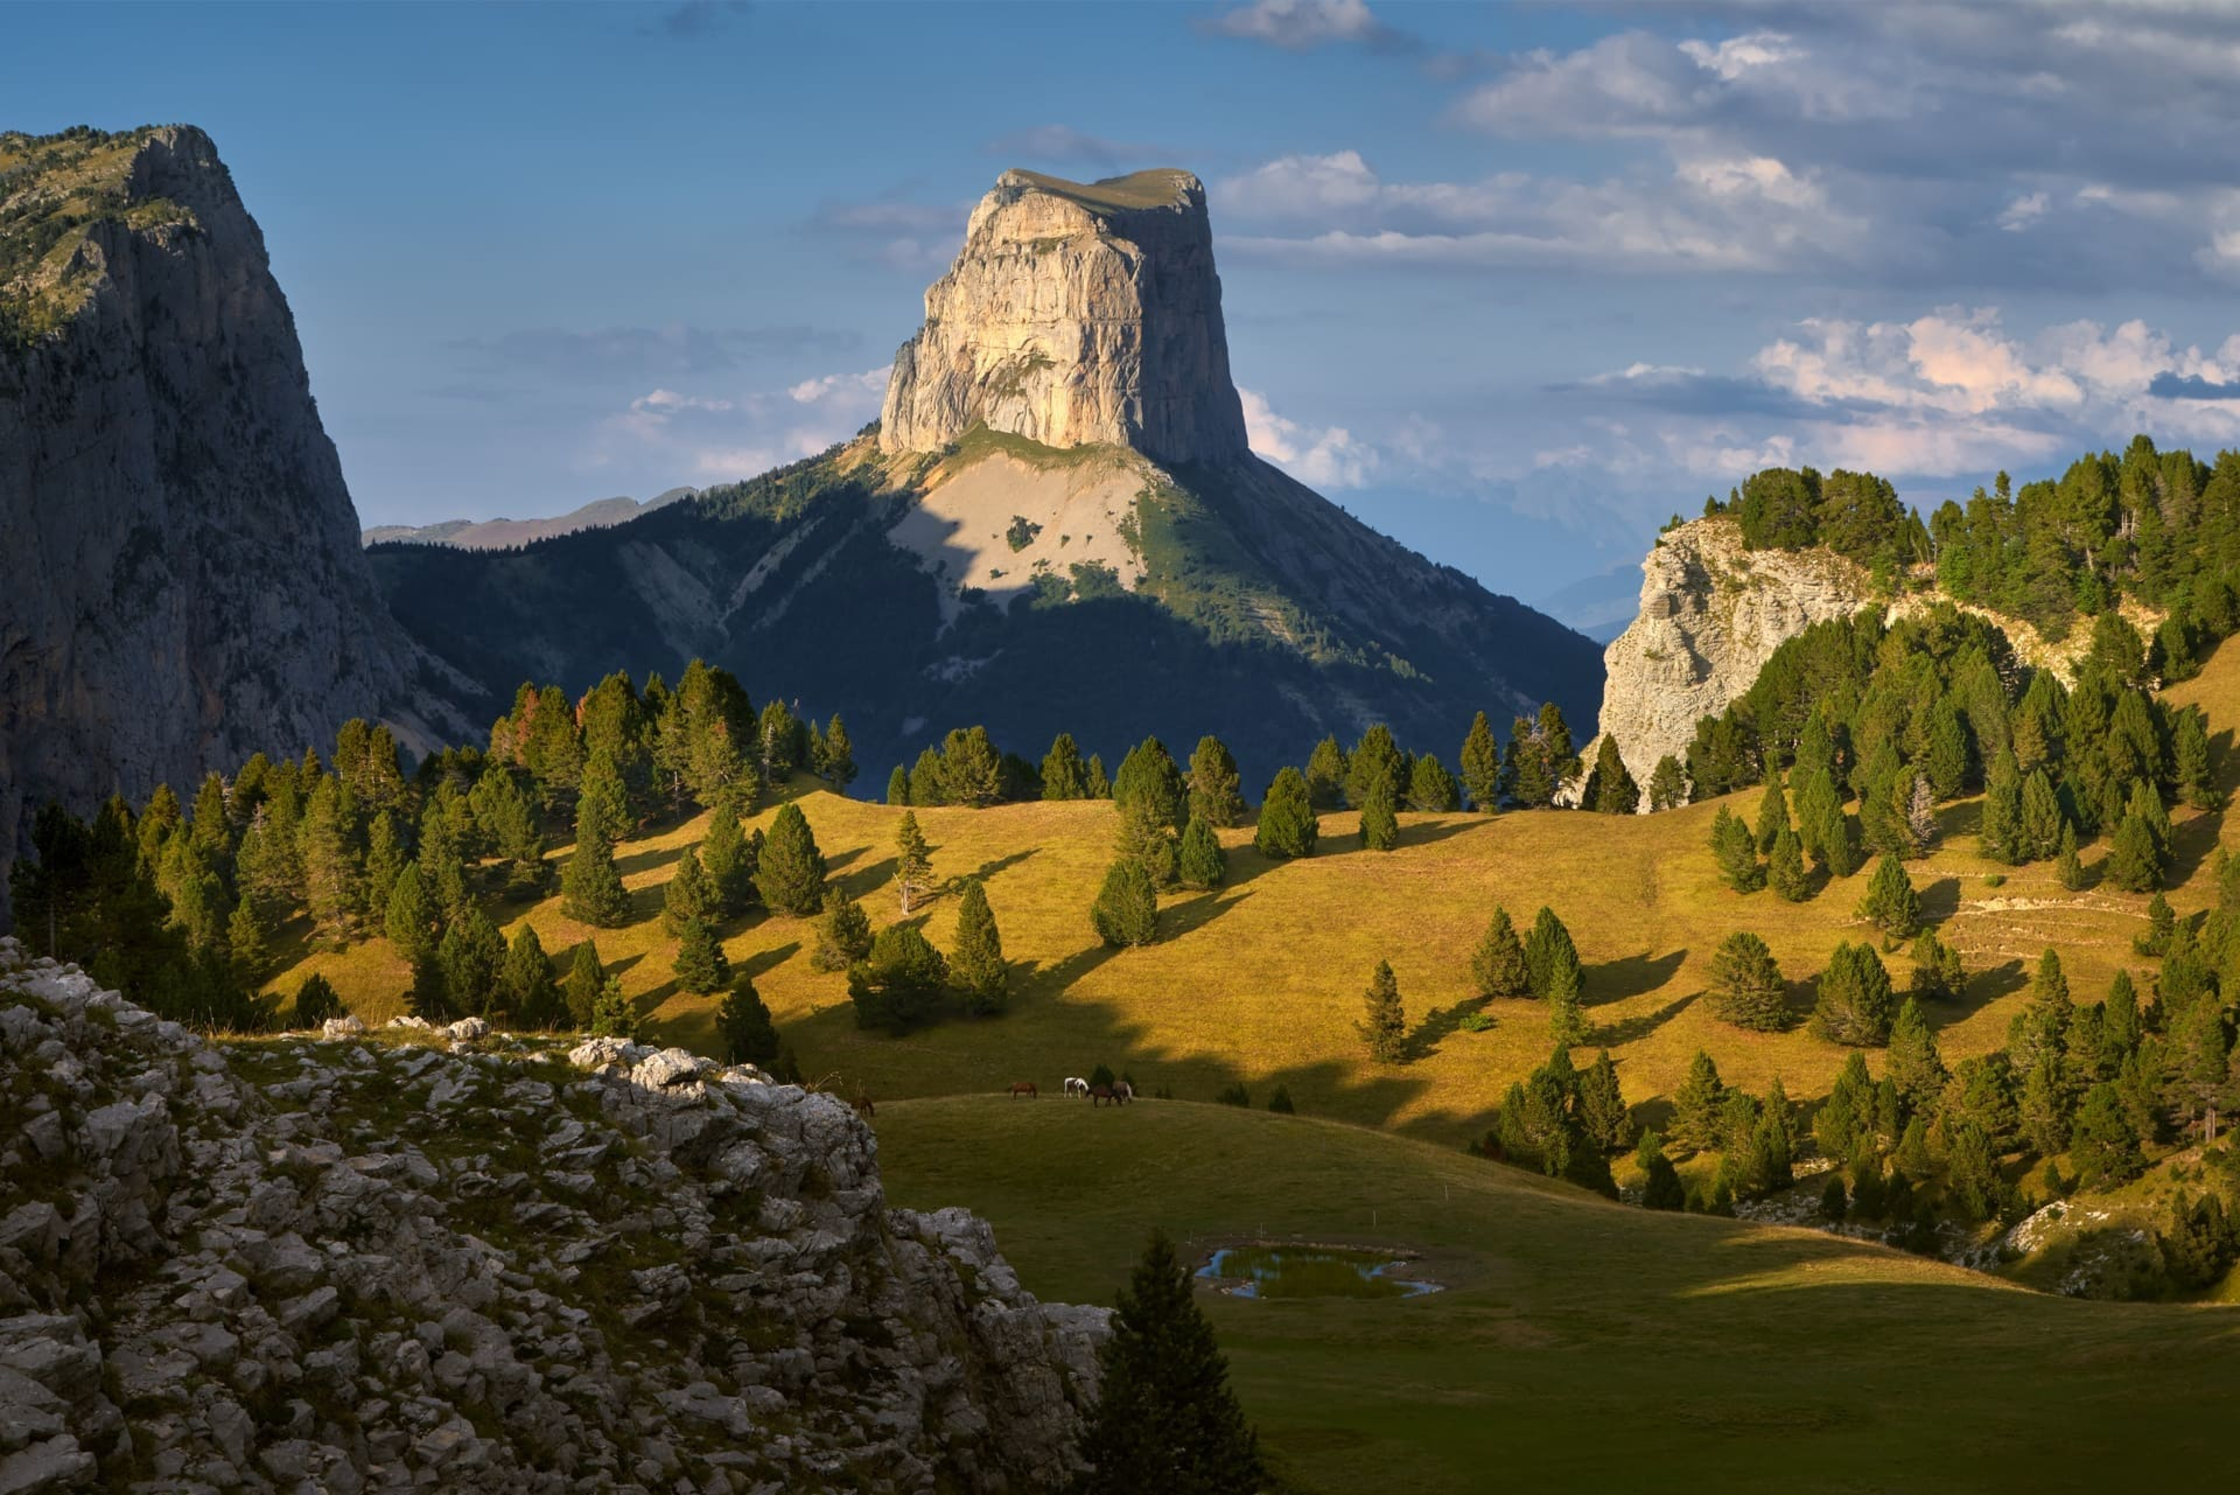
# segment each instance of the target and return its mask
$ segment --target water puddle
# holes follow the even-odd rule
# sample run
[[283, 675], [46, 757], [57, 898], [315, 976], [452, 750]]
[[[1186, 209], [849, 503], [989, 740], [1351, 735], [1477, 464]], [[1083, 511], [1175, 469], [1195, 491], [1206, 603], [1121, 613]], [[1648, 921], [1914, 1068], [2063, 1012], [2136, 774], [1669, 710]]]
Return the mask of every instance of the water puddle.
[[1412, 1259], [1389, 1253], [1316, 1246], [1240, 1246], [1218, 1250], [1196, 1275], [1231, 1296], [1272, 1299], [1339, 1297], [1362, 1299], [1410, 1297], [1441, 1291], [1440, 1284], [1395, 1275], [1412, 1264]]

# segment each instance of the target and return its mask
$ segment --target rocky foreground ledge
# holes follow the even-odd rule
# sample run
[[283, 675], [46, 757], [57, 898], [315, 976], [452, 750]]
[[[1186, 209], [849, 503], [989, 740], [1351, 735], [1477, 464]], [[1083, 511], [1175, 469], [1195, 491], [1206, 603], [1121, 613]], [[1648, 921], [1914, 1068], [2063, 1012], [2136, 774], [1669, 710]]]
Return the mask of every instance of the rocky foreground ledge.
[[0, 938], [0, 1495], [69, 1490], [352, 1492], [395, 1489], [696, 1492], [1032, 1490], [1069, 1479], [1095, 1384], [1105, 1310], [1040, 1303], [1021, 1288], [984, 1222], [957, 1208], [926, 1214], [885, 1207], [872, 1133], [839, 1101], [684, 1052], [597, 1039], [568, 1051], [464, 1028], [214, 1045]]

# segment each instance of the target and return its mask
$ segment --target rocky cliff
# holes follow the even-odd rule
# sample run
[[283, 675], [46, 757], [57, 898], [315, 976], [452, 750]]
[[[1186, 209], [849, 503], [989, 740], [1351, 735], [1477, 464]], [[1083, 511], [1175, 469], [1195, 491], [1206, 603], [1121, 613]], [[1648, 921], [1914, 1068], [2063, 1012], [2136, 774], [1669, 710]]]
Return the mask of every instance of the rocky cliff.
[[357, 520], [310, 391], [290, 310], [269, 269], [263, 240], [207, 135], [175, 126], [116, 135], [0, 136], [0, 872], [23, 843], [30, 804], [54, 795], [82, 810], [115, 789], [138, 797], [164, 778], [181, 785], [258, 750], [300, 753], [352, 715], [387, 715], [413, 740], [456, 736], [467, 723], [445, 716], [419, 653], [388, 616], [359, 550]]
[[872, 1132], [839, 1102], [685, 1053], [598, 1039], [567, 1052], [489, 1034], [479, 1022], [360, 1035], [348, 1019], [313, 1037], [215, 1047], [0, 938], [0, 1490], [629, 1492], [1024, 1491], [1065, 1483], [1094, 1390], [1104, 1310], [1041, 1304], [1021, 1289], [984, 1223], [960, 1210], [918, 1213], [885, 1207]]
[[1248, 448], [1240, 401], [1232, 385], [1203, 186], [1188, 172], [1159, 169], [1085, 185], [1015, 169], [1005, 173], [973, 212], [958, 260], [926, 293], [924, 327], [896, 355], [882, 412], [880, 445], [888, 452], [934, 451], [978, 424], [1056, 448], [1101, 444], [1131, 447], [1161, 461], [1184, 462], [1242, 456]]
[[1874, 603], [1866, 570], [1825, 550], [1747, 550], [1738, 523], [1719, 516], [1686, 523], [1659, 536], [1644, 562], [1639, 611], [1633, 623], [1604, 651], [1605, 681], [1598, 733], [1615, 736], [1629, 771], [1645, 790], [1659, 760], [1667, 754], [1683, 759], [1701, 717], [1718, 714], [1752, 685], [1778, 646], [1819, 622], [1844, 617]]

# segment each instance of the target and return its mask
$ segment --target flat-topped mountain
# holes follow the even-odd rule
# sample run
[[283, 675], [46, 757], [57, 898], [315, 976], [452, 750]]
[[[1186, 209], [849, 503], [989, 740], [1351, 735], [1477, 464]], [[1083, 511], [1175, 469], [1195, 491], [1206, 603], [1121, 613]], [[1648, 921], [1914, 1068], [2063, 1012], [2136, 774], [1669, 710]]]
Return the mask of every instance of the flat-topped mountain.
[[557, 516], [520, 519], [500, 517], [485, 520], [449, 519], [426, 525], [376, 525], [362, 531], [363, 544], [400, 543], [445, 545], [465, 549], [503, 549], [566, 533], [627, 523], [657, 509], [697, 494], [698, 489], [678, 486], [642, 502], [627, 495], [598, 500]]
[[358, 522], [310, 391], [290, 309], [270, 271], [263, 240], [208, 136], [180, 125], [112, 134], [80, 129], [54, 136], [0, 135], [0, 874], [28, 834], [26, 807], [52, 795], [82, 810], [114, 790], [142, 796], [158, 781], [185, 782], [257, 750], [299, 753], [354, 715], [390, 714], [410, 737], [450, 737], [465, 724], [442, 714], [446, 684], [389, 618], [358, 548]]
[[881, 421], [881, 449], [890, 453], [937, 450], [978, 424], [1049, 446], [1122, 445], [1168, 463], [1241, 457], [1249, 451], [1240, 403], [1231, 380], [1203, 186], [1191, 173], [1163, 168], [1085, 185], [1021, 170], [1006, 171], [974, 212], [955, 265], [926, 291], [924, 327], [897, 352]]
[[881, 774], [957, 725], [984, 723], [1006, 748], [1036, 756], [1062, 730], [1111, 755], [1154, 731], [1183, 746], [1209, 731], [1225, 738], [1257, 783], [1331, 731], [1350, 738], [1380, 719], [1411, 740], [1450, 754], [1480, 708], [1502, 723], [1551, 699], [1583, 723], [1599, 699], [1600, 661], [1593, 642], [1376, 532], [1249, 451], [1229, 362], [1202, 187], [1188, 172], [1153, 171], [1086, 186], [1013, 170], [982, 200], [954, 266], [927, 291], [925, 324], [897, 355], [880, 426], [819, 457], [607, 529], [548, 540], [502, 556], [381, 545], [368, 552], [396, 616], [423, 642], [479, 681], [494, 716], [526, 677], [583, 690], [612, 670], [676, 672], [694, 654], [733, 669], [755, 693], [845, 715], [860, 759]]

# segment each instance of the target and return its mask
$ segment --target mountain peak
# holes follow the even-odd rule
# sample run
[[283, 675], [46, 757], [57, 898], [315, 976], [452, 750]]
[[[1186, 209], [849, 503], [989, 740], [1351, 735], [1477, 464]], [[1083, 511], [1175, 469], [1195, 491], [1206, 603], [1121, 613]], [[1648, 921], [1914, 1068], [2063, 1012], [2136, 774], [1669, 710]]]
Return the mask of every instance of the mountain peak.
[[1170, 463], [1236, 457], [1248, 451], [1240, 400], [1232, 384], [1203, 186], [1190, 172], [1165, 167], [1085, 184], [1018, 169], [1005, 172], [976, 208], [955, 265], [925, 293], [925, 325], [897, 354], [882, 414], [881, 447], [890, 452], [939, 450], [978, 425], [1057, 448], [1118, 444]]

